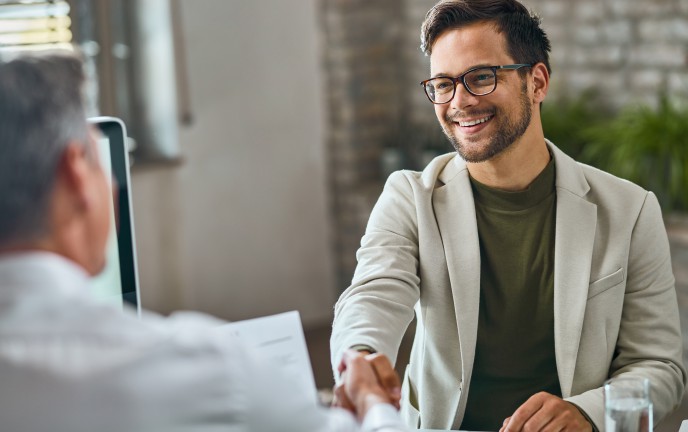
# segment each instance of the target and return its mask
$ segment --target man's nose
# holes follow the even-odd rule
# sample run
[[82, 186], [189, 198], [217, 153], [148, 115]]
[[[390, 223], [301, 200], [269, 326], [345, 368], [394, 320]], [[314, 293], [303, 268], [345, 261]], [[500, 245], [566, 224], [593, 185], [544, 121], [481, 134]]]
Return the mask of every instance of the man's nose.
[[470, 93], [461, 82], [457, 84], [455, 93], [454, 97], [450, 103], [450, 107], [455, 110], [461, 111], [468, 107], [475, 106], [478, 102], [478, 97]]

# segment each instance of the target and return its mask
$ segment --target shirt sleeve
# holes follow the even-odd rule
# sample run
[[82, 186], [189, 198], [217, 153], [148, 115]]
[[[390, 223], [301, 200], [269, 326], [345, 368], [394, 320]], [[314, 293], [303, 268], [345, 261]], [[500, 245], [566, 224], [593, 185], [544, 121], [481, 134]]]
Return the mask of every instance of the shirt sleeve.
[[388, 404], [376, 404], [368, 412], [361, 426], [361, 430], [365, 432], [389, 432], [406, 431], [408, 430], [402, 422], [398, 413], [392, 405]]
[[420, 291], [417, 211], [412, 185], [402, 172], [396, 172], [390, 176], [381, 195], [372, 212], [364, 235], [356, 255], [358, 264], [350, 286], [342, 293], [336, 304], [331, 341], [331, 361], [335, 377], [337, 369], [344, 352], [352, 346], [365, 345], [385, 355], [395, 364], [400, 343], [415, 313], [414, 308], [420, 297]]
[[408, 432], [399, 415], [395, 408], [389, 404], [376, 404], [368, 412], [362, 423], [360, 425], [351, 413], [345, 410], [338, 408], [320, 408], [323, 418], [317, 429], [318, 432]]

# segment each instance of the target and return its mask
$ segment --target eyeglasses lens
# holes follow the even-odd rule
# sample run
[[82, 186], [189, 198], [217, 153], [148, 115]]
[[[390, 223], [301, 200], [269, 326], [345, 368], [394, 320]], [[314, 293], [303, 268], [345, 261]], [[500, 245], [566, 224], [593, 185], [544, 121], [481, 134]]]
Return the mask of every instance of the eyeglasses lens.
[[436, 103], [445, 103], [450, 101], [454, 94], [454, 83], [451, 79], [439, 77], [440, 78], [435, 78], [427, 82], [426, 87], [426, 91], [431, 100]]
[[464, 76], [464, 81], [471, 92], [476, 95], [483, 95], [491, 92], [495, 89], [496, 79], [495, 74], [493, 70], [489, 68], [478, 69], [469, 73]]
[[[485, 95], [490, 93], [496, 88], [496, 77], [494, 71], [490, 68], [481, 68], [470, 72], [463, 76], [463, 80], [470, 92], [476, 95]], [[428, 81], [425, 85], [425, 90], [430, 99], [435, 103], [441, 104], [449, 102], [453, 98], [455, 91], [454, 79], [442, 77], [438, 77]]]

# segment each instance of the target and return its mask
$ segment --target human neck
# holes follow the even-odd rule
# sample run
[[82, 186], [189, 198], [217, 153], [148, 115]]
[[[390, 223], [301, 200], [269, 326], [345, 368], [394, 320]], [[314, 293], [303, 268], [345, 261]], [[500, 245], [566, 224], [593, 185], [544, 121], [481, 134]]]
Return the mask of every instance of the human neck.
[[40, 239], [10, 242], [8, 243], [0, 244], [0, 256], [3, 255], [37, 252], [47, 252], [65, 256], [56, 246], [52, 240], [48, 238], [42, 238]]
[[72, 223], [67, 223], [59, 229], [51, 228], [48, 233], [36, 238], [29, 238], [0, 244], [0, 257], [6, 255], [39, 252], [47, 252], [59, 255], [73, 262], [90, 274], [96, 274], [93, 270], [88, 267], [89, 262], [89, 258], [87, 249], [83, 247], [85, 234], [79, 228], [78, 224]]
[[510, 191], [518, 191], [526, 189], [538, 175], [542, 172], [549, 162], [551, 157], [543, 136], [540, 141], [524, 142], [517, 142], [500, 154], [487, 161], [478, 163], [467, 163], [467, 167], [470, 174], [474, 179], [481, 183], [494, 188]]

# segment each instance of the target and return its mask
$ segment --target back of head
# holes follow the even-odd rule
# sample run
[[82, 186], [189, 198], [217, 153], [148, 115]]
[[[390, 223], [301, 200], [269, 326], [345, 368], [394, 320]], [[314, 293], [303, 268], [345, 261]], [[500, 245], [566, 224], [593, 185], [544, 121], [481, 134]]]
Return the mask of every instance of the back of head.
[[70, 51], [38, 54], [23, 54], [6, 61], [0, 61], [0, 197], [0, 246], [33, 241], [47, 233], [47, 213], [56, 172], [61, 156], [67, 144], [74, 141], [88, 143], [88, 129], [81, 91], [84, 80], [82, 61]]
[[549, 53], [551, 49], [550, 40], [540, 26], [540, 20], [538, 16], [529, 12], [525, 6], [515, 0], [443, 0], [438, 3], [427, 13], [421, 29], [421, 50], [428, 55], [431, 54], [433, 45], [439, 36], [447, 30], [455, 29], [479, 22], [493, 22], [498, 32], [504, 34], [507, 44], [508, 52], [515, 62], [529, 64], [544, 63], [550, 75]]

